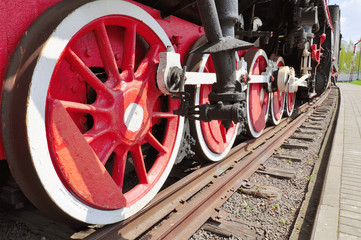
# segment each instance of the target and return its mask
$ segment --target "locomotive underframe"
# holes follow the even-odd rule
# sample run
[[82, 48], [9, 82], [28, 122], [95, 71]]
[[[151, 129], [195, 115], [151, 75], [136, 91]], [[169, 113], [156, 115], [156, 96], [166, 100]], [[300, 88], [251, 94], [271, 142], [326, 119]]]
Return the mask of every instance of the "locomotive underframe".
[[[3, 96], [2, 101], [3, 136], [0, 140], [0, 159], [6, 159], [4, 144], [9, 158], [19, 159], [9, 161], [16, 180], [29, 198], [45, 209], [52, 209], [53, 215], [65, 215], [65, 219], [94, 223], [110, 223], [130, 216], [154, 196], [161, 186], [157, 181], [164, 181], [173, 163], [178, 162], [186, 155], [193, 156], [194, 132], [198, 137], [195, 149], [201, 148], [200, 155], [212, 161], [220, 161], [230, 149], [237, 135], [247, 133], [254, 138], [261, 135], [270, 113], [272, 124], [278, 124], [285, 108], [286, 115], [291, 116], [297, 91], [303, 99], [308, 99], [323, 91], [327, 86], [331, 68], [330, 53], [334, 54], [332, 39], [333, 26], [325, 0], [297, 0], [285, 2], [278, 0], [247, 0], [147, 1], [143, 4], [138, 1], [119, 2], [117, 8], [105, 7], [105, 13], [78, 26], [78, 32], [70, 33], [65, 40], [58, 36], [58, 30], [68, 29], [60, 24], [62, 19], [78, 19], [68, 17], [80, 9], [101, 8], [101, 3], [84, 0], [75, 2], [68, 0], [49, 8], [59, 0], [31, 2], [14, 1], [0, 3], [3, 14], [0, 37], [0, 72]], [[105, 163], [116, 156], [104, 154], [100, 146], [92, 149], [87, 143], [87, 132], [100, 130], [106, 124], [113, 125], [110, 131], [111, 140], [102, 140], [109, 145], [118, 142], [116, 147], [123, 155], [122, 169], [129, 161], [129, 154], [139, 182], [130, 192], [122, 193], [125, 172], [117, 175], [112, 165], [115, 186]], [[65, 83], [56, 73], [62, 66], [61, 61], [70, 63], [70, 67], [62, 73], [76, 76], [80, 83]], [[155, 154], [156, 170], [145, 165], [144, 158]], [[35, 153], [50, 159], [23, 163], [21, 159], [31, 159]], [[89, 114], [67, 116], [67, 109], [77, 108]], [[44, 164], [57, 176], [52, 178], [48, 172], [39, 177], [36, 172], [40, 172]], [[45, 83], [37, 80], [44, 76], [43, 68], [51, 65], [55, 72], [47, 71]], [[39, 131], [26, 123], [46, 122]], [[73, 207], [58, 202], [65, 194]], [[18, 142], [26, 148], [22, 153], [15, 148]], [[48, 182], [48, 178], [60, 186], [58, 191]], [[141, 53], [136, 61], [135, 50], [139, 44]], [[94, 32], [96, 40], [89, 40], [88, 31]], [[271, 102], [274, 98], [284, 101], [277, 106]], [[50, 65], [42, 65], [49, 55], [52, 60]], [[91, 77], [91, 83], [81, 80], [84, 75]], [[99, 48], [99, 57], [95, 57], [92, 48]], [[279, 115], [276, 120], [272, 110], [276, 107]], [[67, 149], [66, 143], [75, 144], [64, 153], [63, 148]], [[71, 215], [80, 204], [78, 216]], [[124, 34], [124, 40], [117, 40], [118, 33]], [[53, 52], [49, 46], [57, 46], [61, 48]], [[117, 74], [131, 77], [123, 81]], [[320, 68], [323, 80], [316, 77]], [[96, 218], [109, 210], [110, 215]], [[42, 103], [39, 116], [37, 101]], [[103, 0], [112, 5], [116, 0]], [[37, 33], [42, 35], [38, 40], [33, 37]], [[260, 119], [255, 119], [257, 115], [253, 111], [260, 112]], [[133, 27], [129, 30], [125, 25], [129, 22]], [[185, 116], [187, 120], [183, 127], [183, 118], [178, 116]], [[100, 106], [103, 114], [95, 113]], [[17, 20], [9, 23], [5, 20], [10, 18]], [[38, 143], [38, 135], [45, 135]], [[85, 160], [91, 155], [92, 163]], [[56, 17], [48, 21], [53, 12]], [[72, 154], [79, 155], [79, 159], [73, 158]], [[123, 14], [117, 14], [113, 9], [117, 9]], [[129, 51], [129, 61], [124, 57]], [[38, 15], [50, 8], [43, 16]], [[85, 149], [77, 152], [80, 145]], [[147, 79], [143, 83], [139, 76]], [[127, 7], [135, 12], [128, 13]], [[108, 198], [108, 192], [114, 197]], [[89, 3], [90, 8], [83, 7]]]
[[[237, 7], [237, 1], [220, 1], [223, 5], [218, 4], [218, 8], [208, 9], [203, 12], [205, 23], [209, 28], [208, 35], [214, 34], [215, 43], [226, 36], [232, 38], [236, 35], [247, 40], [254, 40], [257, 35], [259, 39], [257, 45], [262, 48], [269, 49], [268, 54], [277, 51], [281, 51], [275, 42], [284, 42], [282, 51], [291, 57], [303, 54], [302, 65], [299, 57], [296, 63], [289, 61], [295, 67], [295, 75], [304, 80], [307, 71], [316, 69], [321, 60], [321, 46], [317, 46], [318, 38], [328, 27], [333, 30], [332, 22], [328, 8], [324, 0], [315, 1], [322, 10], [315, 11], [315, 5], [309, 1], [298, 1], [294, 4], [289, 2], [288, 6], [282, 5], [277, 1], [266, 1], [253, 0], [249, 1], [240, 1]], [[154, 17], [166, 32], [176, 50], [180, 55], [180, 62], [184, 64], [188, 53], [195, 40], [204, 34], [203, 28], [172, 16], [174, 14], [197, 24], [203, 23], [196, 13], [198, 9], [195, 1], [180, 2], [176, 1], [140, 1], [129, 1], [134, 4], [140, 6]], [[3, 63], [0, 69], [0, 76], [4, 77], [9, 60], [6, 56], [11, 55], [15, 48], [17, 43], [24, 32], [40, 13], [59, 1], [50, 1], [34, 3], [22, 3], [21, 7], [15, 0], [12, 4], [3, 2], [2, 15], [9, 16], [2, 18], [4, 23], [0, 25], [4, 28], [1, 40], [3, 44], [1, 57]], [[259, 16], [266, 19], [271, 19], [258, 15], [255, 6], [260, 5], [268, 4], [271, 10], [288, 8], [292, 14], [282, 14], [275, 20], [268, 22], [262, 28], [262, 32], [257, 29], [239, 29], [239, 25], [247, 25], [237, 11], [246, 16], [250, 14], [255, 17]], [[234, 50], [241, 46], [233, 46], [233, 51], [229, 54], [231, 61], [227, 64], [220, 63], [218, 69], [227, 66], [224, 72], [226, 76], [219, 77], [218, 84], [221, 88], [231, 84], [224, 90], [234, 92], [236, 81], [240, 79], [239, 75], [247, 75], [238, 71], [237, 77], [234, 69]], [[210, 84], [215, 82], [214, 74], [198, 74], [187, 72], [185, 77], [189, 80], [184, 84], [196, 84], [200, 82]], [[251, 76], [249, 81], [270, 83], [270, 77]], [[313, 70], [312, 77], [308, 81], [307, 87], [309, 92], [314, 92], [314, 80], [315, 74]], [[287, 21], [286, 25], [289, 33], [285, 36], [280, 36], [286, 29], [281, 27], [275, 28], [276, 23], [283, 23]], [[0, 159], [6, 158], [2, 142], [0, 138]], [[316, 26], [319, 31], [315, 34], [309, 33], [310, 23]], [[299, 46], [305, 43], [305, 39], [309, 41], [309, 45], [313, 45], [311, 49], [303, 48]], [[287, 47], [297, 46], [300, 50], [295, 54]], [[213, 2], [208, 0], [198, 3], [206, 6]], [[4, 21], [9, 18], [17, 20], [10, 23]], [[300, 81], [299, 86], [306, 87], [305, 81]], [[159, 12], [152, 8], [141, 4], [156, 7]], [[223, 21], [218, 22], [217, 13]], [[260, 6], [259, 12], [264, 11], [264, 7]], [[238, 29], [234, 32], [234, 24]], [[207, 18], [214, 15], [211, 20]], [[275, 17], [275, 12], [270, 16]], [[309, 97], [316, 95], [311, 93]], [[267, 26], [272, 28], [266, 30]], [[319, 28], [322, 22], [322, 29]], [[333, 76], [335, 71], [333, 66]], [[210, 119], [206, 117], [202, 120]], [[312, 64], [310, 55], [312, 55]], [[246, 44], [246, 48], [250, 46]]]

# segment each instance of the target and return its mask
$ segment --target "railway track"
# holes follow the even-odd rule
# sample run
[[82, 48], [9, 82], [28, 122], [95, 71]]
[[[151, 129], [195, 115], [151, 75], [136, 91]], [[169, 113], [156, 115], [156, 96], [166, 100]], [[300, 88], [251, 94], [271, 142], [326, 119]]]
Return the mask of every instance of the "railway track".
[[[160, 192], [148, 206], [136, 215], [122, 222], [104, 226], [93, 226], [83, 231], [72, 234], [72, 239], [188, 239], [209, 219], [217, 213], [222, 205], [244, 184], [244, 180], [248, 179], [289, 137], [321, 106], [325, 103], [331, 90], [327, 90], [323, 95], [311, 102], [299, 106], [292, 118], [283, 119], [278, 126], [269, 127], [260, 138], [244, 141], [235, 146], [223, 161], [204, 166], [192, 172], [185, 177]], [[54, 232], [58, 228], [49, 226], [43, 227], [35, 226], [40, 233], [53, 239], [65, 235], [49, 234], [40, 229], [47, 229]], [[62, 227], [58, 230], [69, 233], [73, 230], [66, 227]], [[29, 214], [28, 218], [33, 218]]]
[[[302, 5], [293, 2], [272, 0], [264, 4], [254, 0], [246, 4], [236, 0], [220, 1], [200, 0], [183, 3], [176, 1], [157, 0], [157, 4], [140, 0], [63, 1], [59, 0], [37, 2], [15, 0], [13, 4], [3, 4], [3, 19], [17, 19], [1, 32], [4, 47], [1, 71], [3, 86], [0, 104], [2, 115], [0, 143], [0, 201], [17, 210], [24, 204], [30, 206], [13, 214], [23, 223], [31, 224], [37, 233], [53, 239], [96, 237], [113, 238], [187, 238], [227, 200], [235, 196], [246, 179], [265, 162], [268, 155], [289, 136], [286, 125], [296, 128], [301, 118], [312, 112], [307, 107], [301, 108], [297, 118], [285, 120], [279, 127], [272, 127], [265, 131], [266, 125], [278, 125], [285, 114], [288, 118], [293, 113], [296, 100], [306, 101], [322, 94], [337, 75], [340, 9], [338, 5], [327, 7], [327, 1], [303, 1]], [[186, 166], [187, 158], [201, 162], [218, 162], [203, 167], [174, 184], [164, 184], [175, 165]], [[33, 207], [45, 213], [50, 217], [70, 224], [68, 228], [39, 214]], [[7, 224], [4, 211], [0, 208], [0, 228]], [[86, 224], [94, 225], [82, 231], [73, 228]], [[246, 141], [245, 135], [260, 139]], [[236, 140], [240, 143], [229, 153]], [[164, 189], [154, 201], [156, 193]]]
[[[277, 126], [269, 128], [260, 138], [246, 141], [239, 144], [233, 148], [227, 158], [220, 162], [214, 163], [198, 169], [161, 192], [157, 196], [145, 209], [133, 217], [120, 223], [106, 226], [87, 237], [86, 239], [135, 239], [142, 236], [142, 239], [187, 239], [203, 225], [235, 191], [241, 187], [244, 180], [250, 177], [284, 142], [288, 138], [304, 123], [306, 119], [314, 113], [315, 109], [324, 103], [330, 92], [328, 89], [323, 95], [312, 102], [300, 106], [292, 119], [285, 119]], [[156, 224], [160, 225], [152, 229]]]

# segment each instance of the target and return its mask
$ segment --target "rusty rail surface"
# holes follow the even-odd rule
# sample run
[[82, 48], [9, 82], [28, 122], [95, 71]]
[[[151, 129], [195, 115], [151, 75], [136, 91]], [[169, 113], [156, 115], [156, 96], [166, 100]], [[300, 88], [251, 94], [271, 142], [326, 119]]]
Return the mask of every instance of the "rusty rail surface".
[[315, 108], [323, 103], [331, 90], [327, 91], [311, 103], [304, 104], [298, 108], [294, 119], [289, 118], [282, 121], [279, 125], [267, 128], [261, 137], [243, 142], [232, 149], [227, 157], [222, 161], [211, 164], [201, 168], [172, 185], [158, 194], [152, 202], [144, 209], [134, 216], [122, 222], [106, 226], [87, 237], [86, 239], [135, 239], [151, 229], [157, 223], [167, 216], [172, 213], [162, 224], [144, 236], [145, 239], [187, 239], [211, 217], [217, 208], [221, 206], [241, 185], [244, 179], [249, 178], [259, 167], [263, 163], [271, 156], [275, 149], [279, 148], [286, 139], [291, 136], [304, 121], [313, 113]]

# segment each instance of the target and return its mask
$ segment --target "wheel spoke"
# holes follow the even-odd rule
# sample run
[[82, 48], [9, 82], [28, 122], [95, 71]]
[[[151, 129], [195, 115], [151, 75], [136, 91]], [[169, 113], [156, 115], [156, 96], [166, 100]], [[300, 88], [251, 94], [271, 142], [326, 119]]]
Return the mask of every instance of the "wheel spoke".
[[50, 125], [50, 131], [52, 134], [52, 143], [55, 149], [57, 165], [62, 167], [58, 170], [64, 174], [64, 177], [73, 191], [76, 192], [78, 196], [87, 201], [102, 202], [105, 195], [119, 200], [119, 206], [125, 205], [125, 200], [124, 196], [119, 190], [103, 165], [78, 129], [73, 120], [59, 101], [54, 101], [51, 106]]
[[100, 91], [104, 92], [109, 93], [109, 90], [96, 76], [84, 63], [70, 48], [66, 52], [65, 58], [68, 63], [73, 67], [76, 69], [76, 70], [92, 88], [96, 91]]
[[208, 124], [211, 124], [211, 126], [210, 128], [212, 131], [213, 138], [218, 142], [220, 149], [223, 149], [225, 140], [224, 142], [223, 140], [222, 142], [223, 138], [221, 129], [221, 125], [222, 126], [224, 125], [220, 123], [216, 120], [212, 121]]
[[120, 76], [118, 68], [111, 45], [107, 31], [105, 26], [104, 23], [100, 23], [96, 29], [95, 32], [97, 43], [102, 61], [107, 74], [110, 77], [112, 77], [119, 81], [120, 80]]
[[116, 185], [122, 190], [123, 188], [125, 174], [125, 170], [127, 158], [127, 156], [129, 149], [127, 148], [118, 147], [115, 151], [114, 163], [112, 173], [112, 177]]
[[227, 131], [223, 124], [220, 122], [220, 130], [223, 141], [223, 143], [226, 143], [227, 141]]
[[63, 106], [66, 110], [70, 110], [74, 112], [88, 113], [91, 114], [106, 114], [108, 110], [100, 108], [87, 104], [74, 102], [62, 100], [53, 100], [55, 101], [59, 101]]
[[140, 64], [135, 74], [135, 78], [145, 79], [145, 76], [153, 71], [150, 71], [156, 68], [156, 64], [154, 60], [156, 59], [159, 54], [160, 49], [160, 45], [159, 44], [155, 44], [151, 46], [147, 53], [145, 57]]
[[114, 150], [117, 146], [117, 143], [115, 139], [107, 132], [102, 132], [102, 134], [98, 134], [94, 136], [90, 137], [88, 135], [87, 140], [87, 141], [94, 151], [103, 165], [105, 165], [108, 159]]
[[148, 184], [148, 178], [145, 166], [144, 159], [141, 147], [141, 145], [137, 145], [131, 149], [131, 154], [133, 161], [134, 167], [139, 180], [139, 183], [142, 184]]
[[167, 153], [168, 151], [168, 149], [164, 146], [156, 139], [152, 133], [148, 132], [145, 138], [148, 143], [160, 153]]
[[122, 70], [125, 71], [129, 71], [134, 74], [135, 62], [136, 42], [136, 24], [131, 24], [129, 25], [128, 25], [125, 31], [124, 40], [124, 50], [122, 64]]
[[177, 116], [177, 115], [172, 113], [166, 112], [153, 112], [152, 117], [155, 118], [176, 118]]

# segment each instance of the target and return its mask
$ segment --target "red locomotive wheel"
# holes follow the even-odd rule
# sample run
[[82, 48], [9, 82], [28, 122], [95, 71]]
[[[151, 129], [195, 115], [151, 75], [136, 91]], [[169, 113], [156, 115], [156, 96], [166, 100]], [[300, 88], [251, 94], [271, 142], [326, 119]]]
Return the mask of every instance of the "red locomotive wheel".
[[168, 175], [177, 155], [183, 131], [183, 119], [173, 114], [173, 110], [178, 109], [178, 103], [165, 96], [157, 89], [155, 81], [159, 53], [165, 50], [171, 44], [166, 34], [155, 20], [142, 9], [128, 2], [115, 0], [92, 1], [66, 1], [56, 5], [40, 17], [31, 27], [20, 43], [7, 73], [6, 87], [3, 92], [3, 138], [12, 140], [5, 146], [12, 170], [19, 185], [31, 201], [38, 207], [55, 216], [59, 213], [81, 222], [96, 224], [106, 224], [122, 220], [134, 214], [146, 205], [154, 196], [163, 184]]
[[[200, 126], [201, 133], [198, 137], [199, 141], [206, 144], [207, 150], [204, 150], [211, 156], [207, 157], [212, 161], [217, 161], [223, 159], [223, 155], [225, 156], [230, 150], [235, 140], [237, 133], [237, 124], [232, 123], [230, 128], [226, 129], [220, 120], [214, 120], [209, 122], [201, 122], [197, 121], [195, 124], [198, 131]], [[208, 96], [212, 89], [212, 85], [202, 85], [197, 87], [196, 94], [196, 104], [204, 104], [209, 103]], [[212, 153], [208, 152], [209, 149]], [[204, 71], [207, 72], [207, 69]]]
[[[263, 88], [263, 84], [259, 83], [249, 83], [247, 87], [247, 129], [248, 135], [255, 138], [259, 137], [262, 133], [266, 125], [268, 117], [269, 106], [270, 98], [270, 94]], [[265, 71], [268, 63], [268, 59], [266, 54], [263, 50], [259, 49], [252, 49], [246, 52], [244, 57], [247, 63], [247, 67], [249, 74], [258, 75]]]
[[[196, 141], [194, 149], [196, 157], [201, 161], [205, 162], [209, 161], [213, 162], [222, 160], [229, 152], [237, 136], [237, 132], [238, 124], [232, 123], [231, 127], [227, 129], [224, 126], [221, 121], [215, 120], [209, 122], [193, 121], [191, 119], [190, 124], [192, 134]], [[193, 71], [202, 72], [215, 72], [212, 60], [209, 54], [202, 55], [198, 54], [191, 54], [187, 61], [188, 64]], [[209, 103], [208, 95], [212, 90], [212, 85], [197, 85], [195, 89], [194, 100], [194, 104], [197, 105]], [[207, 42], [205, 36], [203, 36], [194, 44], [193, 49]]]
[[296, 93], [286, 93], [285, 96], [286, 103], [285, 106], [286, 111], [285, 112], [286, 116], [288, 117], [292, 115], [294, 108], [296, 96]]
[[[271, 117], [270, 120], [272, 124], [277, 125], [279, 124], [282, 118], [285, 106], [285, 93], [283, 92], [276, 91], [271, 94], [271, 104], [270, 113]], [[271, 55], [271, 60], [275, 62], [278, 67], [284, 66], [284, 61], [282, 57], [273, 55], [272, 57]]]

